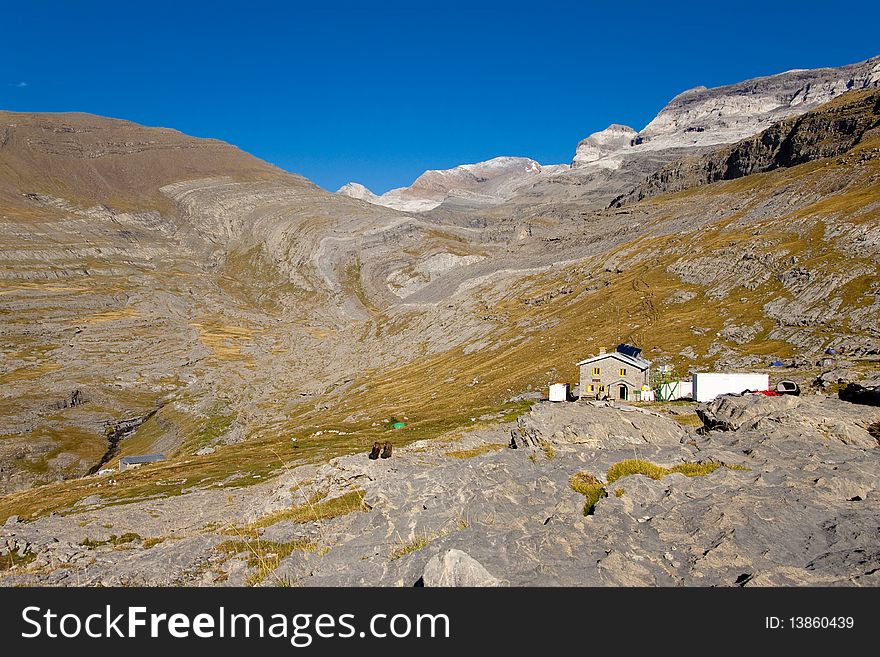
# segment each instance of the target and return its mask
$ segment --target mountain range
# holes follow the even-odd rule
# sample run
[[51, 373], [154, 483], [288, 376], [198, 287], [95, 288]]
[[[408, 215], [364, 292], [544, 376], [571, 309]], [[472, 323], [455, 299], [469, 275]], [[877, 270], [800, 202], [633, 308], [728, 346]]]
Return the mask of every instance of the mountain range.
[[[802, 114], [848, 91], [877, 87], [880, 83], [880, 59], [875, 59], [839, 68], [796, 70], [711, 89], [699, 87], [685, 91], [674, 98], [640, 132], [626, 125], [614, 124], [590, 135], [578, 143], [570, 165], [541, 165], [527, 158], [503, 157], [441, 171], [427, 171], [409, 187], [394, 189], [378, 197], [358, 183], [348, 183], [336, 192], [376, 204], [413, 212], [431, 210], [446, 201], [454, 203], [461, 197], [473, 202], [490, 204], [511, 199], [519, 191], [549, 177], [559, 176], [573, 179], [579, 184], [595, 170], [619, 171], [617, 178], [630, 171], [637, 177], [664, 161], [709, 148], [733, 143], [762, 131], [781, 120]], [[573, 184], [552, 179], [545, 184]]]

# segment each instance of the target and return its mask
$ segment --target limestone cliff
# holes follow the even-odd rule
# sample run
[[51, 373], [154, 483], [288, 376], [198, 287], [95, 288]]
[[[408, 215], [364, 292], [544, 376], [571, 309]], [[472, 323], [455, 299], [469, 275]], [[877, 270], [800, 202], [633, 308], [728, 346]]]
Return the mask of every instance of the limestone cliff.
[[700, 157], [685, 157], [658, 170], [630, 192], [615, 199], [611, 206], [616, 207], [663, 193], [679, 191], [722, 180], [729, 180], [782, 167], [789, 167], [824, 158], [837, 156], [847, 151], [867, 137], [880, 126], [880, 91], [869, 90], [847, 93], [833, 101], [803, 115], [780, 121], [758, 135]]

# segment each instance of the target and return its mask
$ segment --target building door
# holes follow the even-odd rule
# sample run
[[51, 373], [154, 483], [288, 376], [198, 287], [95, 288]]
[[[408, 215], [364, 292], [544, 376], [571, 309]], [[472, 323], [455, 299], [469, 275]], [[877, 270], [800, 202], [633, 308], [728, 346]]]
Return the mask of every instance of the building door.
[[619, 399], [623, 400], [627, 400], [628, 399], [628, 395], [627, 386], [622, 384], [619, 387]]

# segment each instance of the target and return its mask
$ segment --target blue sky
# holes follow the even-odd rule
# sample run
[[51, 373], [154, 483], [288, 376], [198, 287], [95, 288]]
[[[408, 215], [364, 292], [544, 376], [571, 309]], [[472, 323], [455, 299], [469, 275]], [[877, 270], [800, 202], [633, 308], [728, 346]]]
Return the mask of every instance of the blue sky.
[[715, 86], [791, 69], [844, 65], [880, 54], [880, 2], [741, 2], [571, 2], [567, 1], [443, 2], [193, 2], [187, 0], [139, 2], [0, 2], [0, 109], [20, 111], [82, 111], [174, 128], [196, 136], [219, 138], [332, 190], [353, 179], [378, 192], [409, 183], [427, 168], [443, 168], [502, 155], [525, 155], [546, 163], [568, 162], [579, 139], [616, 121], [641, 129], [673, 95], [696, 85]]

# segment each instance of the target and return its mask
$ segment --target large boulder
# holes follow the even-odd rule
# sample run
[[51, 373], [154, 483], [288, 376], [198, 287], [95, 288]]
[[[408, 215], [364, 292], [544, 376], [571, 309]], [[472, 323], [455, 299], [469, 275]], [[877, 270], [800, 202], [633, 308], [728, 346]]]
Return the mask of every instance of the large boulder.
[[626, 405], [615, 405], [605, 402], [578, 402], [562, 404], [547, 403], [536, 406], [531, 412], [519, 419], [516, 428], [512, 430], [511, 447], [518, 448], [539, 446], [545, 442], [575, 444], [607, 449], [630, 445], [679, 445], [686, 432], [682, 426], [673, 420], [648, 410]]
[[838, 395], [840, 399], [853, 403], [874, 406], [880, 406], [880, 386], [865, 386], [854, 383], [850, 383], [844, 388], [840, 390]]
[[860, 411], [852, 405], [830, 396], [815, 395], [796, 397], [788, 395], [772, 397], [756, 394], [722, 396], [697, 409], [697, 413], [707, 428], [713, 430], [758, 434], [766, 440], [785, 440], [793, 438], [820, 445], [830, 439], [846, 444], [872, 449], [877, 446], [877, 439], [870, 431], [871, 424], [880, 420], [880, 413], [864, 409]]
[[454, 548], [438, 554], [431, 558], [426, 565], [420, 582], [427, 587], [495, 587], [500, 586], [501, 582], [487, 571], [481, 564], [465, 552]]
[[761, 394], [745, 394], [743, 395], [722, 395], [701, 407], [697, 407], [696, 413], [708, 429], [730, 431], [755, 428], [759, 420], [784, 413], [800, 405], [800, 398], [791, 395], [769, 397]]
[[819, 386], [824, 387], [836, 384], [846, 384], [860, 379], [862, 374], [848, 366], [837, 366], [832, 369], [825, 371], [817, 378], [816, 382]]

